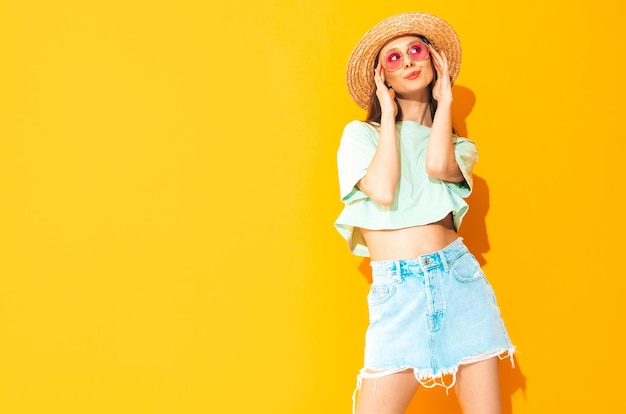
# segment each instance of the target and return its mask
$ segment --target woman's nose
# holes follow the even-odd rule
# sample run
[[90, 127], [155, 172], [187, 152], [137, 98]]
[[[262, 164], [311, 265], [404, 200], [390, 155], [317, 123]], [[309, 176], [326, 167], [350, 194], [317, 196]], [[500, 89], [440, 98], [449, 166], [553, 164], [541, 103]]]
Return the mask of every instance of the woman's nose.
[[406, 68], [414, 66], [415, 63], [409, 54], [410, 53], [406, 53], [403, 55], [403, 59], [404, 67]]

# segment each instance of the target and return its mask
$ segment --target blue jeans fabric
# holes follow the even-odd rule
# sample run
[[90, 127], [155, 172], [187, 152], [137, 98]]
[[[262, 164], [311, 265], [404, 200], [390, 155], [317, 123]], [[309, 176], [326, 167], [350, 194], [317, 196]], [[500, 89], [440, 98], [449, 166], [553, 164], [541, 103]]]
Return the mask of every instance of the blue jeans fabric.
[[[409, 369], [414, 371], [415, 377], [426, 387], [441, 385], [448, 388], [454, 385], [459, 365], [478, 361], [495, 356], [512, 358], [514, 348], [503, 323], [493, 290], [479, 264], [460, 238], [440, 251], [412, 259], [371, 262], [373, 279], [368, 298], [370, 324], [366, 333], [364, 367], [360, 372], [358, 379], [382, 376]], [[447, 385], [443, 381], [443, 375], [452, 375], [452, 383]]]

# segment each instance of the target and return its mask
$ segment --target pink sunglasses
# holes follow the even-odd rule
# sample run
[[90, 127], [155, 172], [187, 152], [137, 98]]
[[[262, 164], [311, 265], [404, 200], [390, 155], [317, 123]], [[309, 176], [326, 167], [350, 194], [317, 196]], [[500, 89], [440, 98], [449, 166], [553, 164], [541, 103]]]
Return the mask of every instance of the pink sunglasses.
[[408, 54], [411, 59], [416, 62], [428, 59], [430, 55], [428, 47], [425, 43], [418, 41], [410, 44], [407, 52], [405, 53], [396, 48], [387, 51], [382, 60], [383, 67], [388, 71], [397, 71], [403, 64], [403, 58], [405, 54]]

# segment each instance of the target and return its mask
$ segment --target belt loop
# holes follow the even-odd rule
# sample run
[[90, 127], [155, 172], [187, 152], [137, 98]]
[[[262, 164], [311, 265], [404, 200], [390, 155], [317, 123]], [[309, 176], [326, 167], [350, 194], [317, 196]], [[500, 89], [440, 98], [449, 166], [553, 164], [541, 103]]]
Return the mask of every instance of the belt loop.
[[394, 279], [398, 284], [402, 283], [402, 276], [401, 261], [397, 260], [395, 262], [394, 260], [395, 266], [395, 272]]
[[443, 250], [440, 250], [438, 253], [439, 257], [443, 267], [444, 271], [447, 272], [449, 271], [449, 264], [447, 260], [446, 256]]

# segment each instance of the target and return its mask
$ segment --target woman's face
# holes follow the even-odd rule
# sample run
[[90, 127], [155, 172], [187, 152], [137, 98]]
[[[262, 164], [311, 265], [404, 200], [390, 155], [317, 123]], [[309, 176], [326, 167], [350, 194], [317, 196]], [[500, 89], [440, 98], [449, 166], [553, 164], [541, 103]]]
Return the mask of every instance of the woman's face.
[[379, 55], [379, 59], [382, 63], [386, 82], [393, 88], [397, 96], [409, 95], [427, 90], [428, 85], [433, 81], [434, 73], [428, 48], [422, 39], [416, 36], [410, 35], [396, 38], [384, 45]]

